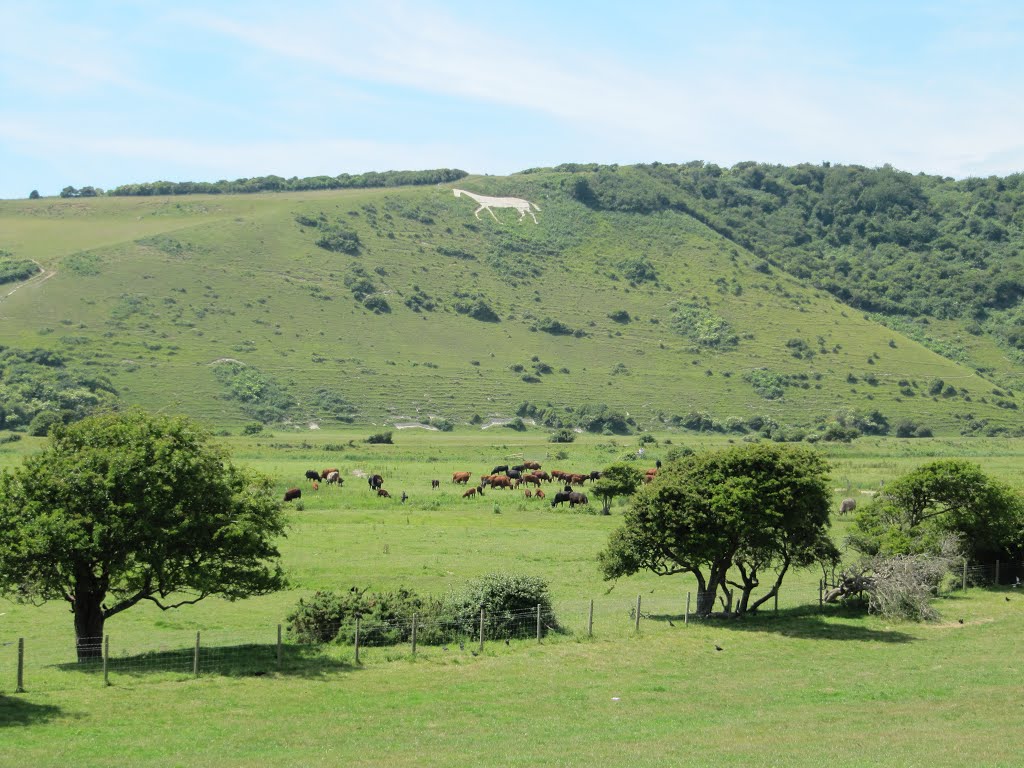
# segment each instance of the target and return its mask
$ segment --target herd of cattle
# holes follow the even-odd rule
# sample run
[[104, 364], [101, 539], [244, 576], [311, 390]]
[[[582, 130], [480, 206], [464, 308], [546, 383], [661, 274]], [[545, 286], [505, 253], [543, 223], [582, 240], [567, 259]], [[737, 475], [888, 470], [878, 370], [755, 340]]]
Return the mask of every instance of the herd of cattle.
[[[589, 503], [588, 496], [573, 486], [583, 487], [587, 481], [593, 482], [601, 478], [601, 472], [573, 473], [560, 470], [544, 471], [540, 463], [533, 461], [524, 461], [517, 466], [500, 465], [493, 468], [490, 473], [479, 476], [478, 482], [471, 486], [472, 471], [457, 471], [452, 474], [452, 484], [467, 486], [462, 498], [483, 497], [485, 489], [516, 490], [523, 486], [525, 497], [544, 499], [548, 496], [540, 485], [558, 482], [564, 489], [554, 493], [551, 502], [552, 508], [568, 501], [570, 508]], [[320, 481], [340, 487], [345, 483], [338, 468], [328, 468], [321, 471], [309, 470], [304, 474], [314, 491], [318, 490]], [[383, 477], [378, 474], [366, 476], [370, 490], [381, 497], [390, 498], [391, 494], [383, 487]], [[294, 486], [286, 491], [284, 497], [285, 502], [301, 499], [302, 490]], [[649, 483], [659, 470], [655, 467], [646, 471], [644, 480]], [[431, 481], [432, 490], [440, 488], [440, 481], [436, 479]], [[408, 495], [403, 491], [401, 498], [402, 502], [407, 501]]]

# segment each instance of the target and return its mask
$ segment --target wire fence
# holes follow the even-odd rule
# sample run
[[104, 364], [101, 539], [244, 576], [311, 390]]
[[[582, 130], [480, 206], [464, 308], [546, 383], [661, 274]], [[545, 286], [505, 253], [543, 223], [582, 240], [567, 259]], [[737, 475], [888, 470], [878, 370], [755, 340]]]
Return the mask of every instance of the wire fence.
[[[738, 590], [733, 589], [731, 599], [720, 589], [710, 614], [700, 616], [701, 595], [695, 590], [675, 594], [606, 595], [594, 600], [559, 604], [554, 610], [538, 606], [533, 609], [440, 620], [416, 616], [387, 621], [366, 617], [320, 628], [320, 636], [294, 632], [281, 623], [249, 630], [157, 630], [121, 636], [114, 630], [102, 637], [75, 639], [74, 634], [35, 633], [30, 626], [0, 625], [0, 692], [63, 690], [91, 686], [200, 677], [204, 675], [251, 676], [278, 674], [312, 676], [415, 657], [446, 659], [521, 652], [531, 645], [682, 631], [690, 624], [726, 616], [738, 608]], [[779, 595], [759, 605], [758, 614], [795, 616], [837, 610], [823, 600], [830, 585], [825, 578], [816, 585], [783, 586]], [[944, 582], [943, 593], [974, 587], [1015, 587], [1024, 583], [1024, 561], [983, 565], [966, 565]]]

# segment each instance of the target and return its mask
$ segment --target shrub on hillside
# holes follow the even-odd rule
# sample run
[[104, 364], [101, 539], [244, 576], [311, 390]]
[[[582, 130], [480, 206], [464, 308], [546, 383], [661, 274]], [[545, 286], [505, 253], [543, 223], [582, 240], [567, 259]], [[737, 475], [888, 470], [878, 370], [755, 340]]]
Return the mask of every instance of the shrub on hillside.
[[288, 634], [298, 642], [309, 643], [321, 643], [337, 642], [345, 645], [354, 642], [356, 618], [360, 619], [360, 645], [383, 646], [407, 642], [411, 636], [411, 620], [415, 614], [426, 623], [441, 617], [442, 609], [440, 602], [430, 598], [422, 598], [411, 590], [401, 587], [393, 592], [372, 593], [353, 587], [348, 592], [317, 591], [310, 600], [300, 599], [298, 605], [286, 618]]
[[366, 438], [365, 442], [371, 444], [392, 444], [393, 442], [392, 438], [393, 434], [390, 430], [385, 432], [373, 434]]
[[548, 442], [557, 443], [572, 443], [575, 439], [575, 433], [570, 429], [559, 429], [552, 433], [548, 438]]
[[328, 251], [345, 253], [351, 255], [358, 255], [361, 248], [360, 236], [354, 230], [348, 229], [339, 224], [321, 227], [322, 236], [316, 240], [316, 245]]

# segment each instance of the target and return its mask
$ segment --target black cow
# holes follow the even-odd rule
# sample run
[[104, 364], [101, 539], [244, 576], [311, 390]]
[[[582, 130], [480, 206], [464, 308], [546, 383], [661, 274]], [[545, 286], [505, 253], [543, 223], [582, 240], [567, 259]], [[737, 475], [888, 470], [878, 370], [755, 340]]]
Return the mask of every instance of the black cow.
[[305, 473], [305, 479], [312, 481], [317, 481], [321, 479], [319, 471], [313, 470], [307, 470]]
[[521, 479], [522, 475], [522, 470], [513, 468], [506, 471], [507, 476], [511, 479]]
[[597, 470], [589, 472], [589, 479], [592, 481], [596, 481], [602, 477], [602, 472]]
[[554, 507], [557, 505], [570, 500], [570, 497], [576, 492], [557, 492], [551, 502], [551, 506]]
[[438, 489], [440, 485], [440, 481], [436, 479], [431, 480], [431, 485], [432, 489]]
[[492, 475], [500, 474], [508, 472], [510, 466], [506, 465], [499, 465], [492, 469], [491, 474]]
[[368, 483], [371, 490], [379, 491], [382, 487], [383, 483], [383, 479], [382, 476], [378, 474], [375, 474], [368, 477]]
[[568, 499], [570, 508], [572, 508], [578, 504], [581, 505], [586, 505], [590, 502], [585, 494], [578, 492], [573, 492], [569, 494], [569, 499]]
[[286, 502], [301, 498], [301, 490], [298, 488], [293, 488], [286, 490], [283, 501]]
[[511, 467], [512, 470], [520, 472], [528, 468], [525, 464], [518, 464], [520, 465], [515, 465]]
[[343, 485], [344, 479], [339, 476], [341, 475], [337, 472], [330, 472], [325, 479], [328, 484], [337, 484], [339, 487]]

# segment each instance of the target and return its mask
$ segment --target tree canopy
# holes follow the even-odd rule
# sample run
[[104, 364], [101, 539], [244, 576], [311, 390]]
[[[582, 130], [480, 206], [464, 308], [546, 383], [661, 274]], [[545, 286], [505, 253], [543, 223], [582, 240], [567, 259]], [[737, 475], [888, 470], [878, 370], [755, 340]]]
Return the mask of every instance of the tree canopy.
[[[721, 589], [730, 608], [737, 588], [735, 610], [740, 613], [753, 610], [776, 594], [789, 567], [805, 567], [820, 561], [834, 561], [839, 555], [828, 536], [830, 496], [826, 461], [810, 449], [762, 445], [745, 445], [688, 456], [664, 465], [653, 482], [637, 491], [621, 528], [614, 532], [598, 559], [606, 580], [646, 570], [662, 575], [690, 572], [698, 580], [698, 614], [710, 613]], [[774, 569], [777, 579], [765, 594], [753, 600], [762, 573]]]
[[232, 465], [223, 448], [211, 443], [208, 435], [184, 418], [157, 416], [135, 411], [92, 416], [69, 426], [55, 425], [45, 450], [25, 458], [22, 466], [0, 474], [0, 592], [30, 602], [63, 599], [69, 603], [74, 619], [79, 658], [98, 655], [105, 620], [145, 599], [166, 610], [216, 595], [232, 600], [279, 590], [285, 584], [275, 540], [284, 533], [283, 512], [268, 477]]
[[1024, 499], [1010, 487], [986, 475], [978, 464], [958, 459], [945, 459], [926, 464], [888, 483], [883, 494], [859, 510], [849, 540], [852, 547], [867, 555], [899, 555], [936, 551], [944, 537], [953, 534], [959, 539], [965, 555], [977, 560], [989, 560], [1007, 556], [1016, 557], [1024, 544]]
[[591, 493], [600, 498], [603, 504], [602, 513], [606, 515], [610, 513], [610, 505], [615, 496], [628, 496], [634, 493], [643, 481], [643, 473], [635, 467], [626, 463], [617, 463], [611, 465], [602, 471], [601, 476], [593, 485]]

